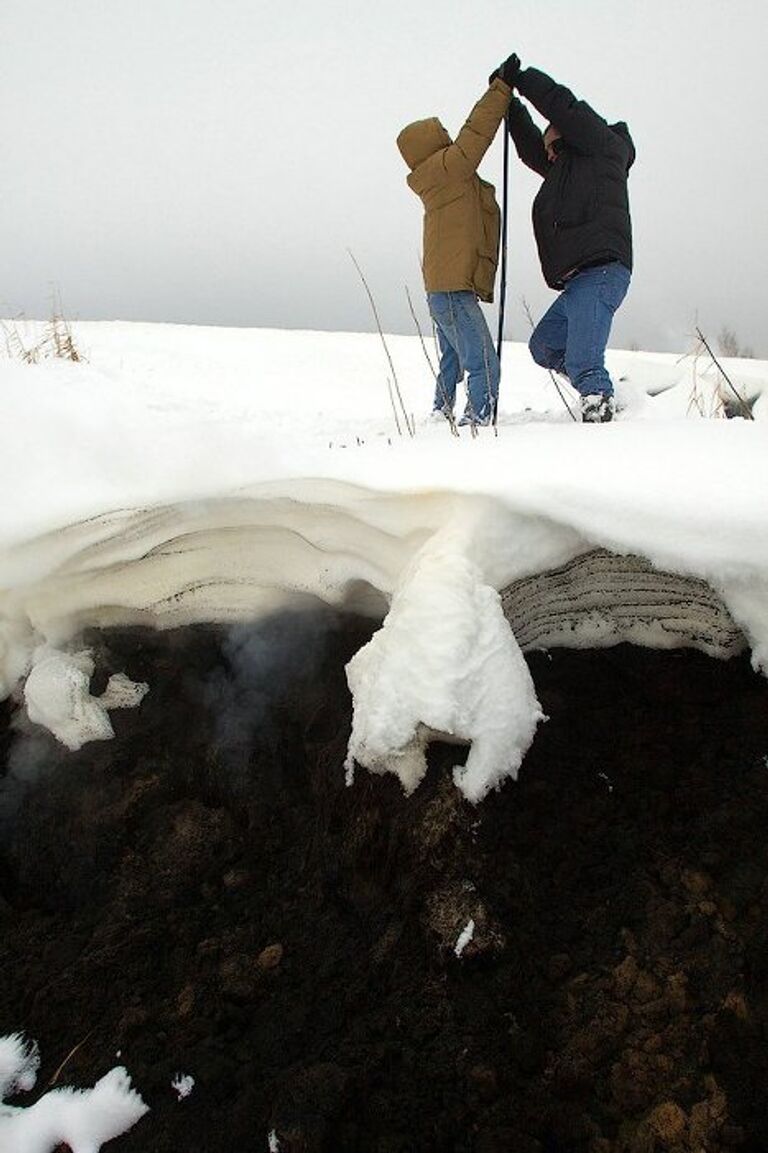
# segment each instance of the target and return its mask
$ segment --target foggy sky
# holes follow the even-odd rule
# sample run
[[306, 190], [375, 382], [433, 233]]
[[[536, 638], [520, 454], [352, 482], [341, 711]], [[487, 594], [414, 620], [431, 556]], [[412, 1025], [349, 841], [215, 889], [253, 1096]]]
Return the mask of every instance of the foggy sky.
[[[768, 154], [764, 116], [768, 9], [763, 0], [651, 0], [629, 4], [596, 0], [368, 2], [364, 0], [298, 0], [282, 5], [240, 0], [0, 0], [0, 81], [4, 148], [0, 177], [3, 228], [0, 267], [0, 315], [47, 316], [52, 284], [59, 288], [68, 317], [362, 331], [375, 327], [369, 303], [347, 250], [361, 262], [386, 331], [415, 332], [404, 289], [407, 283], [422, 319], [426, 316], [419, 265], [421, 204], [405, 185], [406, 169], [394, 143], [402, 125], [437, 114], [454, 137], [497, 64], [512, 51], [569, 86], [610, 121], [627, 120], [638, 151], [630, 182], [636, 263], [631, 291], [614, 324], [612, 346], [686, 351], [696, 322], [712, 337], [726, 324], [759, 355], [768, 356], [766, 311]], [[555, 296], [543, 283], [531, 231], [530, 206], [540, 179], [520, 164], [511, 149], [507, 337], [522, 340], [530, 330], [520, 301], [525, 296], [536, 318]], [[501, 132], [479, 170], [501, 190]], [[486, 313], [495, 332], [495, 306]]]

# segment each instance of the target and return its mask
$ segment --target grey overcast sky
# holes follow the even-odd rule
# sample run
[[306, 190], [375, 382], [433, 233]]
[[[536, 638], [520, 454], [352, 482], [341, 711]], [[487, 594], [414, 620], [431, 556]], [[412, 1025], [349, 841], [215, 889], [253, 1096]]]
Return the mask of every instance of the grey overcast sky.
[[[630, 184], [636, 255], [634, 283], [614, 326], [612, 345], [685, 351], [696, 320], [713, 338], [724, 324], [759, 355], [768, 356], [768, 133], [766, 119], [767, 0], [424, 0], [371, 3], [359, 0], [78, 0], [0, 0], [0, 82], [4, 151], [0, 174], [3, 233], [0, 254], [0, 314], [45, 317], [54, 283], [71, 318], [371, 331], [370, 307], [347, 250], [351, 248], [367, 276], [386, 331], [414, 332], [405, 294], [406, 283], [423, 314], [419, 263], [421, 205], [405, 184], [406, 170], [394, 143], [400, 127], [412, 120], [437, 114], [454, 135], [485, 88], [489, 71], [512, 51], [565, 83], [609, 120], [627, 120], [638, 150]], [[510, 154], [508, 337], [522, 340], [528, 331], [522, 296], [537, 316], [554, 296], [543, 284], [530, 227], [530, 204], [540, 181]], [[501, 189], [501, 132], [480, 171]]]

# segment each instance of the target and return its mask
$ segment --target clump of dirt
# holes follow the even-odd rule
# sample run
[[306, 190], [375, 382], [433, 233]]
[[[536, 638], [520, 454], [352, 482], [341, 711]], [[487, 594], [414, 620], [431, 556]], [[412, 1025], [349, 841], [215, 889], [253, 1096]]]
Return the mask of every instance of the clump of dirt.
[[[328, 615], [279, 619], [248, 629], [123, 630], [91, 635], [101, 679], [120, 670], [152, 687], [138, 711], [113, 714], [117, 739], [69, 754], [44, 733], [11, 732], [10, 708], [0, 717], [7, 769], [30, 782], [13, 790], [0, 848], [0, 1033], [23, 1028], [42, 1045], [41, 1091], [70, 1052], [59, 1083], [89, 1084], [117, 1062], [126, 1064], [152, 1111], [117, 1144], [127, 1153], [228, 1153], [265, 1148], [273, 1130], [282, 1153], [641, 1153], [767, 1149], [768, 1059], [768, 686], [741, 657], [722, 664], [695, 653], [632, 649], [530, 655], [529, 661], [548, 722], [541, 727], [519, 777], [473, 809], [449, 779], [457, 749], [434, 746], [427, 780], [407, 799], [395, 780], [360, 773], [348, 789], [341, 772], [351, 717], [343, 665], [371, 632], [365, 621]], [[179, 1101], [170, 1081], [181, 1071], [196, 1078], [191, 1095]], [[458, 957], [455, 945], [471, 919], [476, 929]]]

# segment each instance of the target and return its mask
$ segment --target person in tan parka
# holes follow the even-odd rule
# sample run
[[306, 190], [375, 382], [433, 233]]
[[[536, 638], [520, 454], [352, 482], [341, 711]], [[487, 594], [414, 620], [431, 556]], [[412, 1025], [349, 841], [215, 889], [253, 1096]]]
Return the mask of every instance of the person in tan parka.
[[486, 93], [476, 104], [454, 143], [437, 117], [419, 121], [406, 126], [397, 138], [398, 149], [411, 170], [406, 183], [424, 202], [423, 273], [430, 311], [436, 327], [440, 358], [433, 412], [452, 419], [457, 384], [467, 372], [467, 404], [459, 425], [493, 423], [501, 369], [488, 326], [477, 299], [492, 303], [500, 238], [500, 215], [493, 186], [478, 176], [477, 169], [507, 111], [519, 65], [518, 57], [510, 57], [495, 74]]

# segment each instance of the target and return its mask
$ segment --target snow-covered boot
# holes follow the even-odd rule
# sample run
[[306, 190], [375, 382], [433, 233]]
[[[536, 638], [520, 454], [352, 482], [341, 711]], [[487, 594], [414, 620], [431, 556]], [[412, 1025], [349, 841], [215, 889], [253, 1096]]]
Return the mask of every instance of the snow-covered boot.
[[466, 410], [463, 414], [458, 422], [458, 427], [471, 426], [487, 426], [491, 424], [492, 420], [491, 415], [487, 413], [477, 416], [470, 410]]
[[601, 393], [582, 395], [581, 402], [582, 423], [602, 423], [612, 421], [615, 413], [615, 402], [612, 395]]
[[455, 419], [452, 409], [445, 407], [434, 407], [431, 411], [426, 419], [430, 423], [442, 424], [446, 421], [451, 422]]

